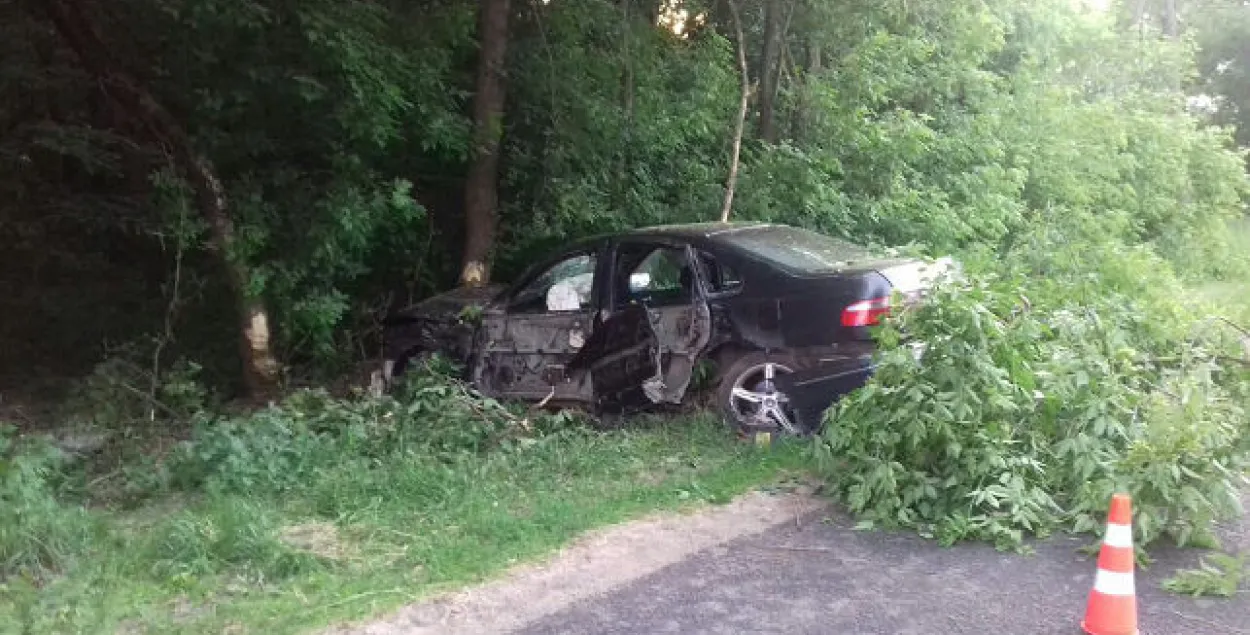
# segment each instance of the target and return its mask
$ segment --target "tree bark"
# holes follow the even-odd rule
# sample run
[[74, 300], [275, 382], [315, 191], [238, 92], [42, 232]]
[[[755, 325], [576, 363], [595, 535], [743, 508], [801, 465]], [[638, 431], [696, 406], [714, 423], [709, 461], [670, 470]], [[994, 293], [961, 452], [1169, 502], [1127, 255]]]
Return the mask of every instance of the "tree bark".
[[243, 364], [242, 373], [248, 396], [261, 399], [275, 394], [278, 388], [280, 367], [271, 348], [268, 313], [262, 300], [247, 292], [250, 272], [246, 264], [230, 256], [235, 240], [235, 228], [228, 209], [225, 190], [210, 160], [196, 152], [189, 136], [173, 115], [145, 88], [112, 58], [110, 50], [88, 17], [82, 0], [44, 0], [44, 6], [59, 35], [87, 72], [95, 77], [106, 94], [165, 147], [172, 163], [195, 193], [196, 206], [209, 227], [210, 249], [222, 267], [237, 304], [240, 352]]
[[739, 168], [741, 147], [751, 90], [745, 51], [745, 41], [739, 13], [735, 0], [726, 0], [737, 37], [737, 51], [741, 81], [741, 88], [739, 110], [733, 139], [731, 161], [726, 183], [720, 222], [728, 222], [732, 208]]
[[620, 146], [618, 150], [617, 176], [613, 202], [617, 209], [623, 209], [627, 204], [631, 166], [631, 153], [635, 111], [635, 79], [632, 54], [633, 17], [631, 10], [632, 0], [625, 0], [621, 3], [622, 11], [622, 33], [621, 54], [622, 60], [621, 83], [621, 104], [623, 115]]
[[478, 27], [480, 46], [473, 110], [474, 125], [472, 156], [465, 187], [465, 207], [466, 237], [460, 280], [465, 286], [478, 286], [490, 281], [490, 258], [496, 232], [498, 196], [497, 184], [500, 143], [505, 96], [504, 68], [508, 35], [509, 0], [481, 0]]
[[812, 95], [814, 82], [821, 76], [823, 69], [822, 48], [820, 42], [810, 42], [807, 51], [808, 55], [807, 70], [802, 79], [802, 90], [794, 118], [795, 128], [793, 135], [797, 141], [802, 142], [807, 140], [810, 130], [814, 128], [815, 120], [814, 107]]
[[777, 83], [780, 45], [781, 13], [780, 0], [765, 0], [765, 19], [763, 51], [759, 75], [760, 79], [759, 112], [758, 122], [760, 135], [763, 140], [770, 143], [777, 143], [777, 129], [775, 123], [775, 101], [777, 93]]
[[[656, 27], [659, 23], [660, 16], [662, 10], [663, 0], [640, 0], [643, 7], [643, 16], [648, 22], [649, 26]], [[630, 3], [638, 0], [622, 0], [622, 3]]]
[[1136, 0], [1136, 3], [1133, 5], [1132, 14], [1130, 18], [1131, 22], [1130, 26], [1139, 30], [1139, 32], [1144, 32], [1144, 23], [1146, 15], [1147, 4], [1147, 0]]
[[1179, 19], [1177, 11], [1177, 0], [1165, 0], [1163, 11], [1163, 32], [1166, 37], [1174, 39], [1179, 36]]

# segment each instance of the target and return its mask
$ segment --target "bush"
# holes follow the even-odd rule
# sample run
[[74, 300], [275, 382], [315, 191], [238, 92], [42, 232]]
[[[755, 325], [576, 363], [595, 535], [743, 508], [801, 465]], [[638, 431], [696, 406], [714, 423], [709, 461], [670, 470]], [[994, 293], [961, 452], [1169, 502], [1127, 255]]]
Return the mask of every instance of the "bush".
[[328, 472], [354, 465], [365, 471], [397, 456], [412, 461], [454, 461], [492, 449], [504, 449], [533, 443], [543, 435], [565, 429], [571, 421], [569, 414], [520, 414], [491, 399], [483, 397], [463, 383], [434, 370], [412, 373], [407, 382], [392, 396], [337, 399], [320, 389], [296, 392], [280, 404], [242, 417], [201, 417], [191, 440], [181, 444], [160, 468], [162, 477], [151, 481], [167, 483], [175, 489], [196, 490], [203, 488], [216, 493], [278, 493], [304, 488]]
[[147, 431], [158, 422], [164, 426], [170, 423], [184, 424], [196, 414], [208, 409], [212, 397], [200, 381], [200, 365], [187, 360], [179, 360], [155, 374], [142, 364], [150, 364], [149, 356], [141, 345], [130, 345], [111, 352], [110, 356], [95, 366], [90, 374], [75, 383], [64, 410], [66, 418], [76, 423], [126, 435], [137, 430]]
[[[821, 465], [842, 497], [866, 522], [913, 527], [946, 543], [969, 538], [993, 540], [1001, 546], [1018, 546], [1027, 534], [1042, 535], [1062, 525], [1076, 531], [1100, 531], [1110, 494], [1122, 490], [1134, 495], [1136, 528], [1143, 546], [1165, 533], [1183, 544], [1209, 531], [1212, 521], [1238, 510], [1237, 487], [1250, 463], [1250, 443], [1243, 404], [1250, 378], [1242, 365], [1225, 361], [1228, 343], [1186, 339], [1192, 325], [1166, 264], [1138, 249], [1083, 244], [1077, 266], [1064, 267], [1062, 258], [1013, 258], [1007, 274], [944, 287], [929, 302], [894, 316], [877, 334], [881, 347], [879, 370], [872, 382], [830, 410], [820, 448]], [[920, 362], [903, 344], [904, 337], [929, 343]], [[1026, 275], [1035, 262], [1054, 262], [1044, 277]]]
[[63, 455], [51, 445], [41, 440], [18, 440], [14, 428], [0, 423], [0, 511], [0, 580], [15, 575], [38, 578], [64, 569], [86, 551], [99, 534], [100, 527], [81, 506], [64, 504], [57, 499], [56, 485], [64, 459]]
[[[1011, 297], [996, 293], [989, 285], [945, 290], [930, 303], [904, 315], [880, 334], [883, 346], [878, 373], [872, 382], [831, 409], [818, 456], [852, 511], [874, 524], [913, 526], [948, 543], [964, 537], [978, 537], [1013, 543], [1020, 542], [1022, 529], [1041, 532], [1048, 528], [1056, 506], [1045, 488], [1045, 470], [1036, 458], [1041, 437], [1027, 418], [1035, 409], [1033, 365], [1041, 355], [1037, 340], [1045, 335], [1044, 327], [1031, 313], [1019, 312], [1012, 317]], [[920, 364], [899, 341], [902, 329], [929, 345]]]

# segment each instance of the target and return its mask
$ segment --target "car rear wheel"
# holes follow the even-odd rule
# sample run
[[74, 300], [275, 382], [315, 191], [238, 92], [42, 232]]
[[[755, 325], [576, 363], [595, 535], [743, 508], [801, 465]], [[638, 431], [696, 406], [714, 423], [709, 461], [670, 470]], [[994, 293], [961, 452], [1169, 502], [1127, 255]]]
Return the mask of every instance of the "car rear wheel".
[[799, 422], [789, 396], [778, 389], [776, 381], [779, 377], [793, 373], [801, 366], [792, 355], [752, 352], [742, 355], [727, 365], [721, 374], [717, 394], [717, 405], [727, 423], [744, 433], [769, 432], [792, 435], [805, 435], [809, 431]]

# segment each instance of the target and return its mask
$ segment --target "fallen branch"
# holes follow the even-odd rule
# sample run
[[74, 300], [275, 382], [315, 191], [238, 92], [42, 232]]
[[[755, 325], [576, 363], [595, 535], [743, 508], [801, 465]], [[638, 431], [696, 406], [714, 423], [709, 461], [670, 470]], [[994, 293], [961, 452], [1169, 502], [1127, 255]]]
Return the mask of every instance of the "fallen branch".
[[544, 408], [551, 400], [555, 394], [555, 386], [553, 385], [550, 391], [546, 397], [533, 406], [532, 410], [540, 410]]
[[113, 382], [117, 386], [122, 388], [132, 393], [147, 402], [152, 406], [154, 410], [159, 410], [173, 418], [178, 420], [182, 415], [153, 396], [139, 389], [134, 387], [123, 381], [118, 380]]
[[1240, 629], [1229, 625], [1198, 617], [1186, 614], [1175, 610], [1170, 611], [1177, 616], [1182, 618], [1208, 627], [1214, 629], [1212, 632], [1227, 633], [1231, 635], [1250, 635], [1250, 631], [1244, 629]]

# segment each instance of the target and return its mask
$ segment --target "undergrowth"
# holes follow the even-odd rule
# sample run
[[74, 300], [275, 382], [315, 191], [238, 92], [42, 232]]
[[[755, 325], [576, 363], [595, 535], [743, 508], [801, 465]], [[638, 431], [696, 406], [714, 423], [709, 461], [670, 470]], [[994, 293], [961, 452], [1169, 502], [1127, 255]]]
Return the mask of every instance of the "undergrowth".
[[[928, 301], [893, 316], [877, 335], [882, 347], [878, 372], [871, 383], [829, 411], [818, 456], [835, 490], [865, 524], [910, 527], [945, 544], [967, 539], [991, 540], [1003, 548], [1018, 548], [1028, 536], [1043, 536], [1057, 528], [1089, 533], [1101, 530], [1111, 493], [1121, 491], [1133, 495], [1136, 542], [1143, 547], [1165, 534], [1181, 544], [1207, 541], [1215, 520], [1240, 512], [1240, 494], [1250, 462], [1250, 432], [1245, 408], [1250, 402], [1250, 366], [1242, 356], [1241, 333], [1224, 320], [1207, 318], [1217, 308], [1192, 301], [1167, 264], [1148, 249], [1088, 241], [1061, 242], [1045, 236], [1023, 236], [1010, 256], [990, 265], [980, 264], [968, 279], [947, 284]], [[924, 341], [929, 346], [918, 362], [903, 342]]]
[[91, 545], [99, 530], [98, 521], [79, 506], [65, 503], [58, 498], [58, 487], [63, 480], [61, 469], [67, 459], [61, 451], [43, 440], [17, 438], [15, 428], [0, 423], [0, 580], [11, 577], [41, 578], [50, 573], [64, 570]]
[[584, 530], [658, 508], [721, 501], [803, 466], [801, 447], [783, 444], [767, 451], [738, 443], [717, 422], [705, 417], [637, 422], [626, 429], [601, 432], [576, 415], [535, 411], [486, 399], [435, 369], [427, 369], [390, 396], [338, 399], [318, 390], [301, 391], [262, 411], [232, 415], [199, 411], [188, 439], [161, 456], [128, 462], [106, 485], [91, 486], [84, 465], [46, 443], [0, 435], [0, 503], [21, 513], [0, 515], [0, 632], [107, 632], [119, 628], [157, 632], [292, 631], [371, 613], [446, 586], [477, 580], [525, 558], [539, 556]]

